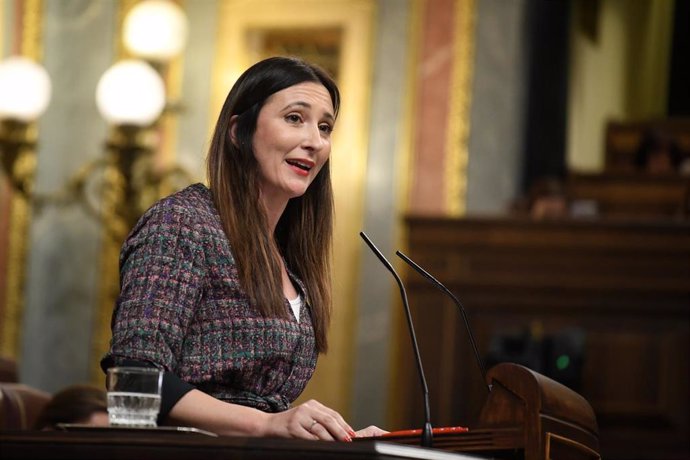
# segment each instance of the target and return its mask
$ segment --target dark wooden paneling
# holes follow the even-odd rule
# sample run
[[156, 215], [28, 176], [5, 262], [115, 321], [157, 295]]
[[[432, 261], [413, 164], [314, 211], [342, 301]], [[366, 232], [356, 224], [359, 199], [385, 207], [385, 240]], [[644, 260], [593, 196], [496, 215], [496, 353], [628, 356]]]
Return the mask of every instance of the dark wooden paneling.
[[687, 201], [690, 197], [690, 177], [670, 174], [666, 175], [653, 175], [641, 173], [605, 173], [601, 174], [572, 174], [568, 177], [566, 187], [569, 198], [575, 203], [585, 200], [595, 203], [598, 215], [609, 217], [640, 218], [659, 217], [690, 217]]
[[[582, 360], [573, 386], [591, 403], [598, 417], [603, 458], [685, 458], [689, 456], [689, 368], [687, 352], [690, 347], [690, 222], [555, 221], [541, 222], [519, 219], [452, 219], [408, 218], [408, 255], [439, 279], [464, 302], [483, 355], [496, 337], [529, 331], [533, 339], [561, 336], [566, 331], [577, 330], [583, 335]], [[430, 391], [434, 426], [474, 425], [487, 392], [475, 363], [460, 316], [451, 302], [413, 271], [407, 270], [406, 281]], [[399, 423], [404, 426], [418, 426], [423, 415], [420, 391], [407, 340], [402, 339], [400, 354], [401, 397], [409, 402]], [[534, 369], [545, 374], [549, 369]]]

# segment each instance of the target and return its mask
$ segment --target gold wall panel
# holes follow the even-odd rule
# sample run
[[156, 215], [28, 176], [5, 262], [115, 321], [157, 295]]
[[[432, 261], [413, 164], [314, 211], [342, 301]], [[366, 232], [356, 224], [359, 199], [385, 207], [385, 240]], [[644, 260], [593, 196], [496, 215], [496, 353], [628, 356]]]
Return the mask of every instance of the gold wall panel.
[[27, 237], [30, 221], [30, 206], [25, 198], [15, 192], [9, 192], [12, 194], [8, 211], [9, 223], [8, 247], [6, 263], [5, 293], [2, 323], [0, 346], [0, 355], [18, 360], [20, 353], [21, 334], [23, 321], [25, 275], [27, 251]]
[[454, 53], [453, 57], [451, 86], [449, 90], [450, 101], [446, 145], [445, 189], [447, 214], [451, 216], [459, 216], [464, 215], [466, 206], [468, 151], [473, 66], [474, 62], [474, 36], [475, 0], [455, 0], [454, 12], [455, 34], [453, 40]]
[[[334, 255], [334, 313], [330, 336], [330, 350], [327, 356], [320, 358], [316, 373], [302, 398], [314, 398], [348, 416], [353, 368], [353, 342], [356, 315], [357, 281], [361, 244], [358, 234], [362, 226], [364, 207], [363, 200], [368, 141], [372, 43], [375, 9], [375, 0], [298, 0], [287, 2], [280, 0], [225, 0], [220, 3], [216, 61], [213, 77], [211, 119], [216, 120], [221, 107], [231, 86], [245, 69], [265, 56], [266, 35], [276, 39], [280, 30], [287, 37], [298, 37], [300, 32], [308, 39], [311, 32], [329, 37], [329, 31], [340, 30], [340, 43], [335, 45], [326, 38], [321, 42], [324, 50], [337, 49], [338, 84], [342, 94], [342, 105], [334, 135], [331, 161], [335, 194], [336, 216]], [[259, 46], [251, 39], [257, 35], [265, 37]], [[333, 53], [326, 52], [321, 55], [332, 57]], [[289, 38], [284, 48], [292, 46]]]
[[[4, 299], [0, 299], [4, 304], [0, 310], [2, 317], [0, 333], [0, 355], [19, 359], [24, 311], [26, 266], [31, 210], [30, 203], [22, 195], [10, 190], [9, 208], [7, 214], [9, 219], [8, 234], [7, 238], [8, 242], [7, 258], [4, 262], [6, 267], [5, 292]], [[20, 43], [14, 44], [13, 49], [19, 49], [21, 55], [40, 62], [42, 58], [42, 28], [43, 0], [25, 0], [21, 5], [21, 14], [19, 27], [21, 31], [13, 36], [19, 37]], [[35, 150], [26, 150], [22, 155], [30, 162], [35, 163]]]

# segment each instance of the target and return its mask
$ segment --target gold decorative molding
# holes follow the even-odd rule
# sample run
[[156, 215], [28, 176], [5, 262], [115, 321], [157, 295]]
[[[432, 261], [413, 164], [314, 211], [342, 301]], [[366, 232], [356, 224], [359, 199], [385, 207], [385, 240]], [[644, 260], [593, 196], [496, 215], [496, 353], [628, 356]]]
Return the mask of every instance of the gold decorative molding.
[[6, 294], [2, 325], [2, 341], [0, 345], [0, 355], [16, 358], [20, 357], [20, 348], [24, 301], [24, 291], [27, 248], [27, 232], [30, 221], [30, 207], [25, 198], [17, 193], [13, 192], [9, 212], [9, 249], [6, 262], [8, 267], [5, 280]]
[[42, 42], [42, 30], [43, 0], [24, 0], [23, 5], [22, 27], [21, 40], [21, 54], [39, 62], [42, 58], [43, 45]]
[[466, 207], [467, 169], [469, 155], [468, 150], [468, 144], [470, 128], [470, 117], [472, 82], [474, 59], [474, 50], [475, 0], [455, 0], [454, 12], [455, 32], [453, 40], [454, 55], [449, 93], [450, 97], [446, 143], [445, 174], [445, 199], [447, 214], [451, 216], [459, 216], [464, 215]]
[[[4, 58], [8, 53], [7, 52], [4, 47], [4, 33], [0, 33], [0, 59]], [[0, 30], [5, 27], [4, 16], [5, 18], [5, 6], [1, 1], [0, 4]]]
[[115, 23], [114, 46], [114, 52], [115, 60], [127, 59], [132, 57], [125, 48], [122, 36], [122, 32], [125, 18], [128, 13], [140, 0], [119, 0], [116, 16]]
[[248, 38], [255, 30], [320, 30], [337, 28], [342, 31], [338, 82], [342, 95], [341, 110], [334, 134], [331, 167], [335, 196], [336, 216], [334, 259], [334, 284], [333, 288], [334, 308], [333, 326], [330, 331], [330, 350], [328, 355], [320, 358], [317, 371], [304, 394], [339, 410], [347, 418], [350, 406], [351, 384], [353, 372], [352, 343], [356, 319], [357, 277], [361, 244], [358, 236], [363, 220], [369, 121], [369, 101], [371, 81], [373, 32], [375, 26], [376, 2], [372, 0], [295, 0], [291, 2], [280, 0], [227, 0], [219, 3], [215, 67], [213, 71], [211, 120], [215, 120], [230, 88], [242, 72], [261, 57], [260, 50], [248, 43]]
[[[9, 219], [8, 236], [9, 247], [7, 252], [5, 285], [6, 291], [4, 302], [0, 347], [0, 354], [17, 359], [20, 354], [20, 345], [22, 337], [25, 294], [24, 290], [26, 274], [26, 261], [28, 246], [28, 239], [31, 217], [31, 206], [21, 194], [10, 191], [11, 195], [8, 214]], [[40, 62], [42, 55], [42, 35], [41, 20], [43, 13], [43, 0], [25, 0], [22, 5], [20, 27], [21, 27], [19, 48], [24, 56]], [[32, 175], [35, 165], [35, 152], [24, 149], [21, 155], [29, 165]]]

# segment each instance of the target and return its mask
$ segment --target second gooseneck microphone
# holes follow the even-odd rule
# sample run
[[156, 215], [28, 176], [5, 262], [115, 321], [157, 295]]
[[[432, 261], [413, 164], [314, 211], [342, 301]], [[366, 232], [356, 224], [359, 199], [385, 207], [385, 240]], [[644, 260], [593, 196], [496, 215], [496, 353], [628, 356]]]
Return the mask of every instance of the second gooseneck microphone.
[[392, 273], [399, 287], [403, 302], [410, 334], [422, 387], [424, 399], [425, 421], [422, 432], [421, 443], [422, 447], [433, 447], [433, 438], [430, 414], [429, 393], [427, 384], [424, 373], [420, 354], [412, 319], [406, 292], [402, 281], [390, 263], [368, 237], [364, 232], [360, 232], [361, 237], [386, 268]]
[[[396, 251], [396, 255], [405, 261], [409, 265], [428, 280], [440, 290], [451, 298], [459, 309], [463, 318], [472, 348], [484, 382], [486, 382], [486, 370], [479, 354], [477, 345], [472, 332], [466, 312], [462, 304], [453, 293], [434, 277], [407, 256], [400, 251]], [[491, 392], [492, 388], [491, 384], [487, 384], [488, 391]]]

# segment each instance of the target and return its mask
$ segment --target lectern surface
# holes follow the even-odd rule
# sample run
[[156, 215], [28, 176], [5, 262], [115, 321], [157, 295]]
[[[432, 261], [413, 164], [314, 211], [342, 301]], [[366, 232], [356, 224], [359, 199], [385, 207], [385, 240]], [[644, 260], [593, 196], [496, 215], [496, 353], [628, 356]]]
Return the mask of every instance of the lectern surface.
[[0, 457], [4, 460], [33, 460], [37, 459], [56, 460], [121, 460], [146, 460], [150, 459], [183, 460], [247, 459], [254, 460], [283, 459], [345, 459], [362, 460], [366, 459], [387, 460], [417, 459], [440, 460], [452, 460], [475, 459], [479, 457], [378, 441], [369, 441], [352, 443], [308, 441], [300, 440], [230, 437], [211, 437], [197, 434], [130, 432], [99, 430], [90, 432], [34, 432], [28, 431], [0, 432]]

